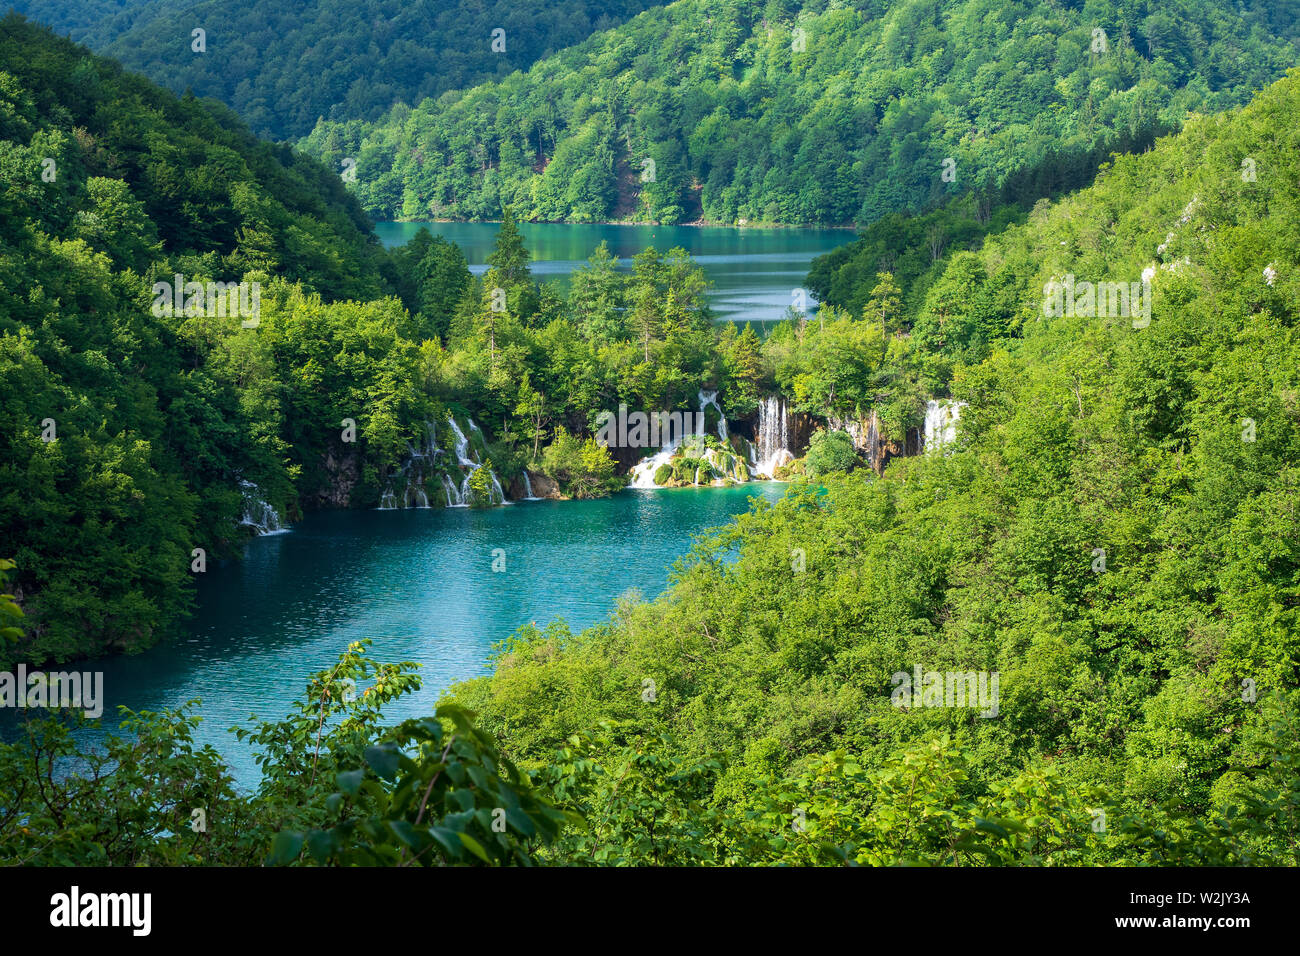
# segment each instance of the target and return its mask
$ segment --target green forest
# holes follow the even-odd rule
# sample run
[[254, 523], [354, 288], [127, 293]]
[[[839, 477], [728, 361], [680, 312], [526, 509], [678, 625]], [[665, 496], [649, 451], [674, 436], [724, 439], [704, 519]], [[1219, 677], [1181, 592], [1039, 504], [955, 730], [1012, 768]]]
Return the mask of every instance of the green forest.
[[[261, 113], [250, 86], [244, 111], [163, 87], [14, 13], [0, 30], [0, 669], [143, 651], [174, 634], [194, 607], [196, 561], [236, 558], [248, 536], [250, 496], [291, 519], [330, 509], [374, 509], [397, 487], [437, 497], [455, 462], [412, 472], [425, 442], [449, 446], [464, 423], [470, 506], [500, 505], [488, 481], [544, 476], [568, 499], [619, 493], [630, 463], [594, 440], [602, 411], [617, 407], [695, 410], [704, 389], [737, 421], [774, 395], [817, 426], [782, 495], [699, 537], [658, 597], [626, 596], [589, 629], [547, 620], [495, 638], [491, 673], [452, 685], [432, 713], [394, 723], [384, 711], [423, 685], [418, 667], [353, 640], [284, 710], [236, 731], [262, 773], [250, 792], [214, 747], [196, 741], [202, 705], [131, 714], [105, 747], [87, 750], [71, 708], [0, 738], [0, 861], [7, 865], [1296, 866], [1300, 863], [1300, 104], [1296, 14], [1259, 2], [1225, 11], [1207, 2], [745, 4], [681, 0], [486, 85], [374, 117], [389, 91], [367, 86], [298, 148], [257, 138], [307, 115]], [[601, 244], [565, 285], [535, 277], [520, 220], [861, 222], [857, 239], [814, 261], [805, 284], [822, 302], [766, 331], [714, 321], [705, 270], [683, 250], [645, 250], [623, 265]], [[963, 403], [958, 436], [940, 452], [866, 462], [836, 421], [869, 419], [903, 446], [935, 400]], [[374, 236], [370, 215], [500, 220], [485, 271], [475, 274], [460, 247], [428, 229], [388, 250]], [[992, 710], [935, 705], [917, 663], [932, 673], [996, 675]], [[257, 314], [189, 307], [189, 282], [257, 285]], [[451, 68], [421, 96], [498, 74]], [[586, 5], [580, 32], [634, 11]], [[356, 184], [339, 177], [342, 156], [358, 157]], [[654, 159], [655, 183], [639, 183], [639, 157]], [[956, 181], [940, 180], [942, 158], [955, 157]], [[192, 807], [219, 825], [192, 827]], [[1092, 53], [1094, 22], [1109, 45]], [[917, 667], [918, 692], [898, 694]]]
[[[376, 506], [410, 445], [450, 413], [473, 416], [482, 425], [481, 452], [507, 481], [527, 466], [552, 477], [567, 494], [603, 494], [621, 486], [608, 450], [594, 447], [595, 420], [603, 408], [685, 406], [705, 383], [721, 387], [733, 412], [752, 411], [758, 395], [760, 346], [755, 334], [710, 322], [700, 270], [683, 253], [646, 250], [626, 272], [600, 247], [566, 294], [532, 280], [522, 239], [509, 221], [501, 227], [493, 269], [476, 280], [457, 246], [425, 233], [391, 253], [383, 251], [340, 179], [306, 156], [256, 140], [224, 107], [187, 97], [180, 99], [13, 16], [0, 22], [0, 162], [5, 233], [0, 238], [0, 375], [5, 391], [0, 447], [0, 538], [17, 566], [15, 586], [27, 599], [27, 635], [0, 658], [38, 663], [150, 647], [192, 606], [194, 548], [214, 558], [235, 553], [245, 501], [238, 482], [254, 483], [264, 500], [291, 518], [315, 507]], [[255, 329], [230, 316], [149, 313], [153, 283], [178, 275], [200, 281], [256, 281], [264, 287]], [[505, 290], [505, 310], [493, 312], [490, 291]], [[434, 503], [441, 475], [423, 476]]]
[[[562, 4], [531, 0], [405, 2], [401, 0], [291, 0], [270, 4], [250, 4], [227, 0], [11, 0], [7, 5], [176, 92], [215, 98], [235, 110], [256, 134], [280, 141], [307, 135], [319, 120], [376, 120], [398, 104], [409, 104], [508, 75], [647, 8], [649, 0], [567, 0]], [[204, 30], [202, 49], [196, 49], [195, 29]], [[494, 30], [505, 31], [494, 49]]]
[[1025, 0], [866, 0], [852, 4], [683, 0], [651, 11], [496, 83], [396, 108], [379, 121], [320, 122], [302, 145], [336, 169], [344, 158], [355, 160], [355, 192], [368, 212], [380, 219], [496, 219], [507, 204], [528, 220], [590, 222], [617, 220], [868, 224], [888, 213], [925, 210], [963, 192], [977, 195], [983, 215], [1004, 189], [1030, 204], [1050, 190], [1081, 186], [1109, 152], [1144, 148], [1156, 135], [1176, 129], [1188, 112], [1214, 112], [1239, 104], [1295, 63], [1300, 16], [1294, 8], [1259, 1], [1227, 8], [1210, 0], [1105, 0], [1047, 4]]

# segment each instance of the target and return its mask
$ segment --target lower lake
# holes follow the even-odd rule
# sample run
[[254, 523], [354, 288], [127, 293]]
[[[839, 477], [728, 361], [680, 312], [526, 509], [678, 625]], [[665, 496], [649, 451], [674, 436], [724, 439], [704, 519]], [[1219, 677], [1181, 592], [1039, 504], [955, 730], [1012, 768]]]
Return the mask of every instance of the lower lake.
[[[94, 738], [117, 726], [117, 706], [156, 711], [201, 698], [198, 743], [211, 743], [231, 764], [241, 789], [252, 789], [260, 776], [250, 751], [227, 731], [252, 715], [278, 720], [303, 693], [308, 675], [332, 666], [350, 642], [370, 637], [373, 660], [419, 662], [424, 688], [384, 711], [390, 722], [429, 712], [440, 693], [453, 683], [488, 672], [489, 649], [525, 625], [563, 619], [575, 630], [608, 618], [618, 597], [634, 589], [649, 599], [667, 587], [671, 565], [690, 548], [694, 536], [749, 509], [752, 496], [780, 497], [784, 485], [752, 483], [725, 488], [625, 490], [607, 498], [587, 501], [522, 501], [500, 508], [324, 512], [312, 514], [286, 532], [250, 540], [243, 560], [210, 567], [200, 579], [197, 611], [184, 636], [136, 656], [81, 662], [54, 669], [104, 672], [104, 710], [101, 730], [84, 732]], [[493, 550], [504, 551], [505, 571], [493, 571]]]

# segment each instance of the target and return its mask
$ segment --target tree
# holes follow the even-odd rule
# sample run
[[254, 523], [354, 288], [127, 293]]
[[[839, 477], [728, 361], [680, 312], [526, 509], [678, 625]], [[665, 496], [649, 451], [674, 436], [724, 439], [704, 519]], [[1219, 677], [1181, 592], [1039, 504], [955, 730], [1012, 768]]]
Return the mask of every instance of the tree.
[[569, 309], [584, 337], [595, 342], [612, 342], [622, 340], [627, 334], [627, 322], [623, 314], [624, 279], [617, 271], [618, 260], [610, 253], [607, 241], [602, 240], [585, 265], [573, 271], [570, 278]]
[[852, 471], [860, 462], [850, 435], [845, 431], [823, 429], [814, 433], [810, 441], [809, 448], [805, 457], [805, 471], [812, 477], [821, 477], [831, 473]]
[[539, 452], [540, 443], [545, 433], [546, 409], [546, 401], [544, 396], [531, 386], [528, 373], [526, 371], [518, 389], [518, 399], [513, 413], [525, 421], [524, 431], [525, 437], [531, 437], [533, 442], [531, 460], [536, 462]]
[[894, 282], [892, 273], [884, 272], [877, 275], [878, 282], [872, 290], [863, 312], [863, 319], [879, 324], [884, 342], [889, 340], [891, 326], [895, 324], [901, 312], [901, 291]]

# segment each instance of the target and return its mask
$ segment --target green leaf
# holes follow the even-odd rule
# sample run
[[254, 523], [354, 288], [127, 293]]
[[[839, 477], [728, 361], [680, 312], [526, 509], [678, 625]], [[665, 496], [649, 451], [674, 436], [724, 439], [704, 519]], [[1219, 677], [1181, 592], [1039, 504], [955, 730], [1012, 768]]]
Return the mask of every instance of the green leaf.
[[273, 841], [270, 853], [266, 861], [266, 865], [271, 866], [285, 865], [294, 862], [300, 854], [304, 843], [305, 835], [300, 831], [293, 831], [287, 830], [278, 832]]
[[465, 833], [459, 833], [458, 835], [462, 844], [472, 853], [481, 859], [487, 864], [492, 862], [485, 850], [477, 840]]
[[342, 792], [350, 796], [355, 796], [358, 792], [364, 777], [364, 770], [356, 769], [358, 770], [345, 771], [338, 773], [336, 777], [336, 784]]
[[336, 848], [336, 842], [332, 834], [328, 831], [314, 830], [307, 837], [307, 845], [308, 851], [314, 860], [319, 863], [326, 863]]
[[396, 779], [401, 759], [400, 751], [393, 745], [370, 746], [364, 750], [364, 757], [368, 765], [383, 779], [391, 782]]

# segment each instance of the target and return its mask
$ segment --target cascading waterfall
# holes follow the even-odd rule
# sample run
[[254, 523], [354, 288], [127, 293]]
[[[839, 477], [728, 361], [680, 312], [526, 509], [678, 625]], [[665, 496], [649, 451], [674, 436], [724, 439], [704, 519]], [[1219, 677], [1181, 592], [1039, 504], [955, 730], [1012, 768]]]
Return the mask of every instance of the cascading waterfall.
[[540, 500], [534, 494], [529, 476], [526, 468], [522, 473], [525, 490], [525, 500], [533, 501]]
[[[469, 440], [457, 423], [454, 417], [449, 415], [448, 422], [454, 436], [455, 453], [459, 464], [463, 471], [463, 478], [458, 488], [455, 483], [444, 476], [444, 490], [446, 494], [448, 507], [468, 507], [470, 503], [470, 479], [482, 466]], [[489, 470], [492, 488], [491, 497], [493, 504], [509, 504], [495, 471]], [[477, 432], [482, 438], [482, 432], [472, 419], [466, 418], [467, 426], [471, 432]]]
[[240, 480], [239, 485], [243, 494], [244, 508], [240, 525], [252, 528], [257, 535], [268, 535], [286, 532], [279, 513], [262, 498], [256, 484], [245, 480]]
[[455, 450], [459, 463], [463, 466], [473, 466], [478, 463], [472, 458], [466, 456], [470, 448], [469, 441], [456, 422], [453, 416], [448, 416], [448, 423], [455, 437]]
[[940, 401], [932, 400], [927, 403], [923, 435], [923, 450], [928, 452], [954, 442], [957, 436], [957, 426], [960, 416], [960, 410], [968, 403], [953, 401]]
[[717, 391], [706, 391], [702, 389], [698, 391], [699, 409], [702, 416], [707, 405], [712, 405], [719, 413], [718, 436], [724, 443], [728, 441], [728, 426], [726, 418], [717, 399]]
[[689, 435], [681, 435], [673, 438], [667, 443], [655, 454], [644, 459], [633, 467], [630, 473], [630, 487], [650, 489], [657, 487], [654, 482], [654, 474], [661, 465], [669, 463], [676, 452], [687, 439], [695, 436]]
[[[629, 487], [633, 488], [652, 489], [657, 487], [654, 480], [655, 473], [661, 465], [669, 463], [677, 451], [689, 440], [698, 440], [702, 433], [691, 432], [681, 435], [677, 435], [661, 446], [660, 450], [653, 455], [644, 458], [633, 467], [629, 474]], [[712, 404], [719, 413], [718, 429], [720, 438], [724, 443], [728, 442], [727, 421], [717, 400], [717, 391], [698, 390], [700, 421], [703, 421], [705, 406]], [[698, 473], [695, 482], [698, 484]]]
[[[698, 467], [692, 472], [674, 474], [672, 484], [687, 484], [744, 482], [756, 477], [770, 478], [777, 467], [793, 460], [794, 456], [789, 449], [790, 425], [784, 399], [777, 395], [769, 396], [760, 403], [756, 443], [730, 435], [728, 423], [715, 391], [701, 389], [698, 393], [699, 405], [699, 420], [703, 420], [705, 409], [712, 404], [719, 415], [717, 433], [724, 446], [723, 450], [704, 447], [702, 433], [696, 432], [675, 436], [654, 453], [634, 465], [629, 474], [629, 486], [633, 488], [656, 489], [655, 476], [662, 466], [671, 464], [679, 455], [708, 461], [709, 469]], [[733, 450], [738, 447], [743, 450], [739, 455]], [[699, 447], [685, 447], [688, 443]]]
[[850, 436], [855, 450], [861, 454], [870, 455], [867, 443], [867, 433], [869, 429], [869, 421], [864, 428], [864, 424], [860, 419], [849, 417], [841, 418], [834, 415], [827, 418], [827, 430], [832, 431], [843, 431]]
[[784, 398], [778, 395], [771, 395], [760, 401], [752, 467], [755, 474], [769, 478], [773, 477], [777, 468], [793, 460], [794, 456], [789, 449], [789, 419]]
[[866, 440], [868, 460], [871, 468], [878, 472], [882, 466], [880, 460], [880, 440], [878, 418], [877, 411], [873, 407], [868, 426]]
[[[401, 508], [431, 508], [425, 485], [437, 456], [442, 454], [436, 443], [436, 430], [432, 422], [425, 422], [425, 434], [414, 443], [407, 441], [408, 453], [398, 470], [381, 495], [379, 510], [393, 510]], [[402, 484], [400, 495], [394, 490], [397, 483]]]
[[442, 475], [442, 482], [446, 499], [446, 506], [449, 508], [458, 506], [460, 503], [459, 491], [453, 482], [446, 475]]
[[[414, 442], [407, 442], [408, 450], [401, 465], [380, 497], [379, 510], [432, 507], [427, 488], [436, 475], [442, 486], [446, 507], [469, 507], [469, 477], [482, 467], [471, 442], [453, 416], [449, 415], [446, 421], [452, 435], [456, 461], [454, 465], [444, 459], [439, 467], [438, 457], [447, 454], [437, 446], [437, 432], [433, 422], [425, 422], [425, 434]], [[499, 480], [493, 471], [489, 471], [491, 478], [491, 496], [493, 504], [508, 503]], [[467, 427], [470, 432], [477, 432], [482, 438], [482, 432], [472, 419], [466, 418]], [[460, 473], [460, 481], [446, 473], [449, 468]]]

